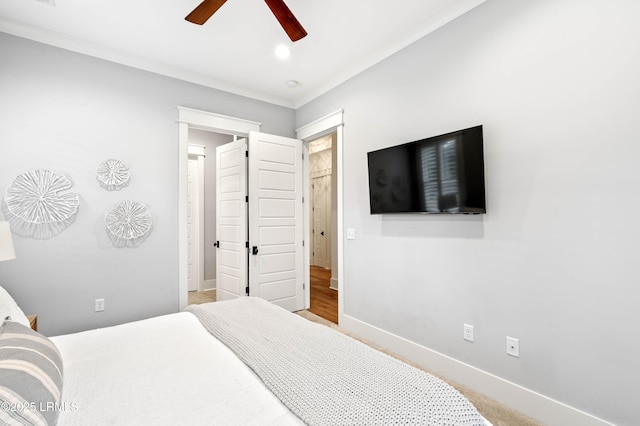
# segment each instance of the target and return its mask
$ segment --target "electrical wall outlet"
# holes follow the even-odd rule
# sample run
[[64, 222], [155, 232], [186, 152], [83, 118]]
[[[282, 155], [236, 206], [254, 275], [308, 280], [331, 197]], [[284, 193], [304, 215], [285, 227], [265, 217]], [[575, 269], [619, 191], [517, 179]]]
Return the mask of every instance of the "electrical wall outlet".
[[95, 299], [95, 312], [101, 312], [105, 310], [105, 301], [102, 297], [101, 299]]
[[506, 346], [507, 354], [514, 357], [519, 357], [520, 352], [519, 349], [519, 339], [514, 338], [507, 336], [506, 341]]
[[463, 336], [464, 340], [471, 342], [474, 342], [474, 328], [473, 326], [468, 324], [464, 324], [463, 329]]

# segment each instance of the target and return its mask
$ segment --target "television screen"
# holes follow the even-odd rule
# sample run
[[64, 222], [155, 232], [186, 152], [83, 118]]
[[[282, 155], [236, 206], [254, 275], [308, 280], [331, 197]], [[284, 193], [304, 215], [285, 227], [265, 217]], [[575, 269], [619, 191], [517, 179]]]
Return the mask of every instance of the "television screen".
[[486, 213], [483, 150], [483, 132], [482, 125], [367, 153], [368, 159], [370, 206], [371, 214], [392, 213], [444, 213], [475, 214]]

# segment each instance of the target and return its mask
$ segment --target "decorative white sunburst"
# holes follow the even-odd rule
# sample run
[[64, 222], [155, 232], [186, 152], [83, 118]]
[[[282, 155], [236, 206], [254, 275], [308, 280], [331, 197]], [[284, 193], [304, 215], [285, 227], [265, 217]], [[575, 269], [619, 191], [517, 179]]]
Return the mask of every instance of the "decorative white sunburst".
[[97, 179], [101, 186], [110, 191], [119, 190], [125, 187], [129, 184], [130, 178], [129, 167], [121, 161], [116, 159], [109, 159], [104, 161], [98, 166], [96, 179]]
[[14, 231], [21, 236], [43, 239], [50, 238], [68, 227], [75, 219], [79, 206], [79, 195], [74, 192], [68, 191], [72, 186], [71, 182], [62, 172], [42, 169], [37, 169], [18, 175], [5, 191], [3, 209]]
[[105, 214], [105, 219], [107, 232], [115, 246], [119, 247], [130, 246], [134, 246], [143, 241], [150, 233], [152, 229], [152, 218], [145, 204], [136, 201], [124, 200], [117, 204]]

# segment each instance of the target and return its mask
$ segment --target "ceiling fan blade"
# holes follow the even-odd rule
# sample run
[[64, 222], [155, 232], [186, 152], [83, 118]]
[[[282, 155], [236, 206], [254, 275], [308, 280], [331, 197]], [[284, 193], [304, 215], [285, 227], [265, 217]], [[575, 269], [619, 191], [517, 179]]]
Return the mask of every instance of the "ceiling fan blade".
[[283, 0], [265, 0], [265, 1], [289, 37], [293, 42], [300, 40], [307, 35], [307, 33], [288, 7], [286, 5]]
[[205, 23], [227, 0], [204, 0], [184, 19], [195, 24], [201, 25]]

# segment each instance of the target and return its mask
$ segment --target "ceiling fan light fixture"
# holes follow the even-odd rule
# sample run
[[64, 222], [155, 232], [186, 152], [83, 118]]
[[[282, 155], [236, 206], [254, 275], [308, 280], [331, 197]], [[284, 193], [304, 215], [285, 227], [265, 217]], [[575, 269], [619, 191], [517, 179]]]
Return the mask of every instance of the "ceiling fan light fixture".
[[289, 47], [284, 45], [278, 45], [275, 50], [275, 55], [279, 58], [284, 60], [285, 59], [289, 58], [291, 54], [291, 51]]
[[[305, 37], [307, 33], [288, 7], [286, 5], [283, 0], [265, 0], [269, 8], [293, 43]], [[204, 0], [184, 19], [195, 24], [202, 25], [221, 7], [225, 4], [227, 0]], [[40, 1], [49, 1], [53, 2], [53, 0], [37, 0]]]

